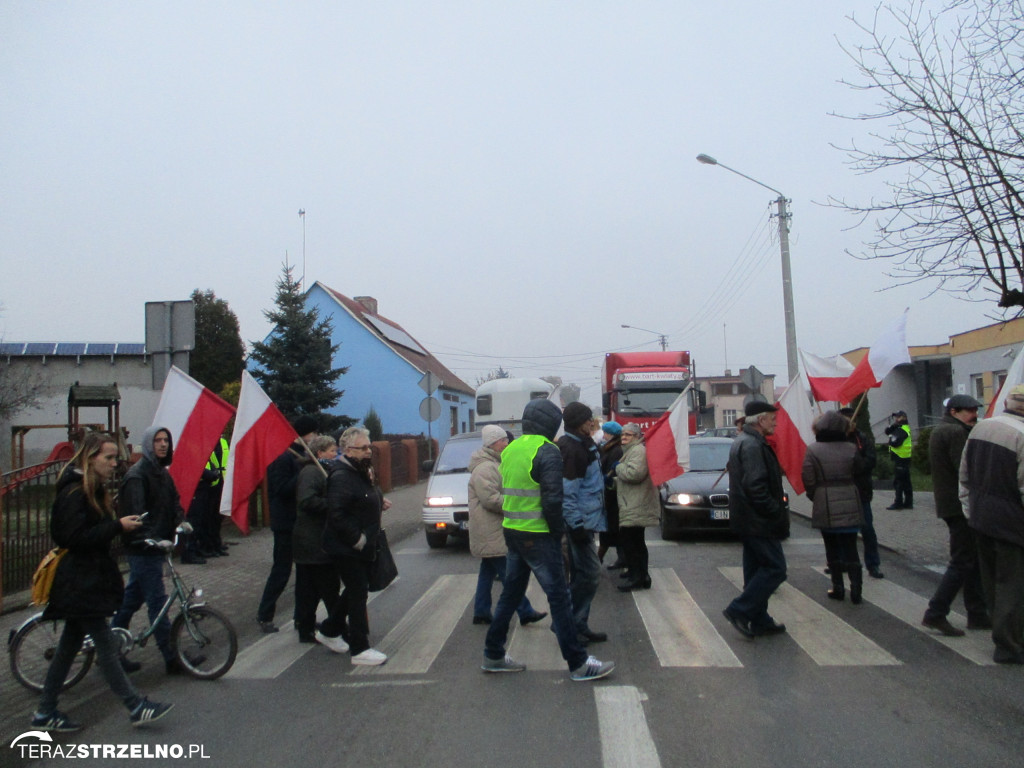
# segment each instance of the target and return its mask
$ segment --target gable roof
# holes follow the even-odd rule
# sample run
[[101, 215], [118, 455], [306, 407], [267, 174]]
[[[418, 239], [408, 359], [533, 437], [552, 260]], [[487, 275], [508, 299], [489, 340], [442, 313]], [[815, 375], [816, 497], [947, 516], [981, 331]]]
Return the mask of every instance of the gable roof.
[[462, 392], [471, 396], [475, 395], [475, 390], [459, 378], [431, 354], [399, 324], [375, 312], [371, 312], [362, 304], [317, 281], [316, 285], [320, 286], [330, 297], [334, 299], [382, 343], [423, 373], [429, 372], [441, 382], [441, 386], [447, 389]]

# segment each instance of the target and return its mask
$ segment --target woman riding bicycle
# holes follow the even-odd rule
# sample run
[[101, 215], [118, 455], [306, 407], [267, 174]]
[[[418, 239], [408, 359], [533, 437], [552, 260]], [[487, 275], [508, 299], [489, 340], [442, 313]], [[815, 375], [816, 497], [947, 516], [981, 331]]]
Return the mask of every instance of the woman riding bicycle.
[[121, 533], [133, 531], [143, 525], [137, 515], [116, 518], [107, 487], [117, 465], [117, 444], [112, 436], [94, 432], [86, 435], [78, 451], [62, 471], [57, 483], [57, 495], [51, 511], [50, 532], [57, 545], [68, 550], [57, 569], [43, 618], [47, 620], [64, 620], [64, 628], [48, 671], [38, 709], [32, 718], [31, 727], [38, 730], [68, 732], [79, 730], [82, 726], [57, 709], [59, 692], [86, 635], [92, 637], [98, 664], [108, 685], [127, 707], [133, 725], [142, 725], [164, 716], [174, 706], [150, 701], [138, 693], [128, 679], [119, 661], [119, 644], [106, 620], [121, 606], [124, 588], [119, 568], [110, 553], [111, 542]]

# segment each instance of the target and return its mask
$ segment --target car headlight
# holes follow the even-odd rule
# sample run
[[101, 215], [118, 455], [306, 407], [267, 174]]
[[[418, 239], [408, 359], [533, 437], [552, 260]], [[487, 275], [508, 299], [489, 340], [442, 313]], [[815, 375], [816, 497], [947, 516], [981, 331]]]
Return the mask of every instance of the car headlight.
[[668, 503], [683, 506], [694, 505], [698, 505], [704, 502], [703, 496], [696, 494], [679, 493], [675, 494], [670, 494], [668, 498]]
[[435, 507], [442, 506], [452, 506], [454, 502], [453, 496], [440, 496], [438, 497], [427, 497], [426, 502], [427, 506]]

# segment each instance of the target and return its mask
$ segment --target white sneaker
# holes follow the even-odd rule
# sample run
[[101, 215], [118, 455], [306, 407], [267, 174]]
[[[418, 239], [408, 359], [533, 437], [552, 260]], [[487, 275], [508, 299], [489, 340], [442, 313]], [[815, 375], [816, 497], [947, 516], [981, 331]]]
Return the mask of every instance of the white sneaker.
[[345, 640], [340, 636], [334, 637], [328, 637], [324, 635], [318, 630], [315, 630], [314, 636], [317, 642], [323, 645], [329, 650], [335, 653], [340, 654], [345, 653], [349, 651], [349, 646]]
[[383, 653], [371, 648], [352, 656], [351, 660], [354, 665], [377, 666], [385, 663], [388, 657]]

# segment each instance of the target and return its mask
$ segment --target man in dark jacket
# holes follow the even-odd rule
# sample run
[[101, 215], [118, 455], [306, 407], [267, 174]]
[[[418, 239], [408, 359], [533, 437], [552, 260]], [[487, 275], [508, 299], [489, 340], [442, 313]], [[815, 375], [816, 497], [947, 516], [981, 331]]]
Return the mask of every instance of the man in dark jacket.
[[960, 464], [961, 498], [964, 510], [976, 538], [982, 585], [992, 623], [992, 638], [996, 647], [993, 656], [996, 663], [1024, 664], [1024, 509], [1020, 490], [1024, 485], [1024, 384], [1013, 387], [1005, 401], [1005, 412], [993, 418], [980, 421], [969, 434]]
[[[877, 463], [876, 450], [873, 437], [870, 438], [855, 427], [848, 440], [855, 445], [862, 462], [862, 468], [854, 478], [861, 500], [864, 519], [860, 531], [863, 540], [864, 556], [864, 565], [871, 577], [879, 579], [884, 578], [884, 574], [880, 571], [880, 552], [876, 533], [873, 524], [873, 516], [871, 506], [873, 495], [873, 472]], [[842, 407], [840, 413], [853, 421], [856, 409], [849, 407]]]
[[577, 631], [583, 644], [608, 640], [606, 633], [593, 631], [588, 624], [592, 601], [597, 591], [600, 572], [600, 562], [594, 544], [594, 533], [604, 531], [606, 527], [604, 504], [604, 482], [598, 450], [591, 436], [592, 410], [581, 402], [567, 404], [563, 412], [565, 432], [557, 443], [563, 463], [563, 518], [566, 524], [570, 562], [570, 578], [569, 587]]
[[276, 602], [288, 584], [292, 568], [292, 533], [296, 518], [296, 489], [298, 476], [306, 456], [305, 444], [317, 434], [317, 421], [313, 416], [301, 415], [291, 424], [300, 438], [269, 465], [267, 473], [271, 528], [274, 538], [273, 561], [257, 611], [257, 621], [263, 633], [271, 633], [279, 631], [273, 621], [276, 610]]
[[[129, 576], [122, 603], [112, 622], [113, 627], [127, 628], [135, 612], [146, 602], [150, 623], [154, 620], [167, 600], [163, 577], [164, 555], [162, 551], [144, 544], [146, 539], [173, 540], [176, 528], [185, 517], [178, 493], [168, 469], [173, 459], [173, 439], [168, 429], [161, 427], [151, 427], [144, 432], [141, 444], [142, 458], [129, 469], [121, 485], [118, 504], [120, 516], [139, 515], [143, 525], [124, 536], [129, 567]], [[170, 622], [166, 615], [157, 623], [154, 635], [168, 674], [178, 673], [182, 670], [169, 644]], [[125, 660], [122, 665], [129, 671], [136, 671], [141, 665], [137, 662]]]
[[523, 411], [523, 436], [511, 442], [501, 454], [501, 466], [503, 493], [504, 536], [508, 550], [505, 581], [486, 639], [482, 669], [489, 673], [524, 671], [526, 667], [506, 655], [505, 648], [510, 620], [525, 595], [531, 571], [545, 593], [549, 604], [553, 630], [573, 681], [595, 680], [607, 676], [614, 668], [614, 662], [603, 662], [587, 654], [577, 635], [570, 595], [565, 580], [561, 541], [565, 528], [563, 517], [563, 470], [561, 454], [552, 441], [562, 420], [562, 412], [550, 400], [532, 400]]
[[781, 468], [775, 453], [765, 438], [774, 432], [777, 408], [765, 402], [750, 402], [745, 409], [745, 421], [742, 433], [733, 439], [728, 464], [730, 491], [730, 528], [742, 539], [744, 590], [722, 613], [739, 632], [748, 637], [785, 632], [785, 625], [776, 622], [768, 613], [767, 606], [771, 595], [787, 579], [786, 562], [781, 541], [789, 536], [789, 511], [784, 498]]
[[975, 537], [965, 517], [959, 495], [959, 470], [964, 447], [971, 429], [977, 422], [980, 403], [967, 395], [956, 395], [948, 399], [942, 421], [933, 429], [929, 442], [929, 457], [937, 517], [944, 520], [949, 530], [949, 544], [950, 558], [946, 571], [924, 614], [922, 624], [947, 636], [963, 636], [965, 632], [951, 624], [947, 618], [956, 595], [962, 589], [968, 620], [968, 629], [991, 629], [991, 624], [982, 589]]

